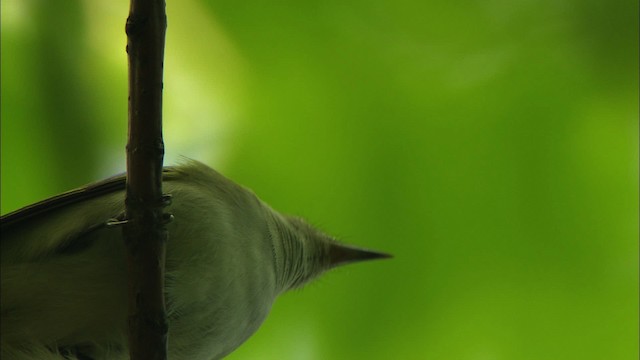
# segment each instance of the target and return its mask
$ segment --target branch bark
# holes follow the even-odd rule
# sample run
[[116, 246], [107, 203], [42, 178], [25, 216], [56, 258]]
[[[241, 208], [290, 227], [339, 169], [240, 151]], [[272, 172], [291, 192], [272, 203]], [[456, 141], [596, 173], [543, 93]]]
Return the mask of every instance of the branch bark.
[[130, 13], [125, 26], [128, 38], [127, 49], [129, 64], [129, 138], [127, 148], [126, 224], [122, 230], [128, 254], [127, 258], [129, 274], [129, 344], [131, 360], [165, 360], [167, 353], [167, 335], [168, 329], [164, 297], [164, 269], [167, 234], [165, 224], [169, 216], [163, 214], [163, 208], [169, 201], [162, 193], [162, 172], [164, 152], [162, 133], [162, 107], [163, 63], [166, 23], [165, 0], [131, 0]]

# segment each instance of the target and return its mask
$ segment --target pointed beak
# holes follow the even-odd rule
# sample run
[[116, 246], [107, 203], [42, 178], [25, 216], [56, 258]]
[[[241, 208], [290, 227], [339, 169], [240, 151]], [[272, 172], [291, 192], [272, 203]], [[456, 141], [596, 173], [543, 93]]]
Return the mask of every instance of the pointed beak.
[[329, 253], [330, 267], [333, 267], [350, 263], [371, 260], [392, 258], [392, 255], [385, 253], [350, 246], [337, 243], [332, 243], [329, 249]]

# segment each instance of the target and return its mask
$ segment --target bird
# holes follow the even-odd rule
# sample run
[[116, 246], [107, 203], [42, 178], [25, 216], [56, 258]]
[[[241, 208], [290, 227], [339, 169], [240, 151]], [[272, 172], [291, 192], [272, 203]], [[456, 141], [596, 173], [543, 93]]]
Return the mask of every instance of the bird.
[[[168, 360], [209, 360], [223, 358], [244, 343], [263, 323], [277, 297], [290, 290], [302, 287], [326, 271], [341, 265], [368, 260], [390, 258], [389, 254], [347, 245], [326, 234], [299, 217], [282, 214], [257, 197], [252, 191], [227, 178], [201, 162], [187, 159], [178, 165], [164, 168], [162, 174], [163, 190], [173, 198], [167, 210], [175, 219], [166, 225], [169, 236], [166, 252], [165, 277], [165, 296], [168, 324]], [[4, 359], [27, 360], [128, 360], [128, 303], [126, 255], [121, 226], [116, 226], [124, 211], [126, 175], [122, 174], [36, 203], [0, 217], [0, 356]]]

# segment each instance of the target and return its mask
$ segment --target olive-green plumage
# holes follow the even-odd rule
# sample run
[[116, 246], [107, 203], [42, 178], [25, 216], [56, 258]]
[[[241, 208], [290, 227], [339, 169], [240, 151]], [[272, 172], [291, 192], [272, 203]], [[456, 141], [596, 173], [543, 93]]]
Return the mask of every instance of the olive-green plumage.
[[[169, 322], [169, 359], [219, 359], [234, 350], [256, 331], [268, 314], [273, 302], [280, 293], [299, 286], [332, 267], [347, 262], [386, 257], [386, 255], [342, 245], [299, 219], [279, 214], [255, 196], [250, 190], [238, 185], [201, 163], [190, 160], [183, 165], [165, 169], [163, 191], [172, 195], [172, 203], [167, 209], [176, 219], [167, 225], [169, 233], [166, 263], [166, 297]], [[0, 288], [0, 353], [3, 359], [127, 359], [127, 288], [125, 256], [120, 227], [106, 224], [121, 215], [124, 208], [124, 177], [120, 176], [54, 197], [2, 217]]]

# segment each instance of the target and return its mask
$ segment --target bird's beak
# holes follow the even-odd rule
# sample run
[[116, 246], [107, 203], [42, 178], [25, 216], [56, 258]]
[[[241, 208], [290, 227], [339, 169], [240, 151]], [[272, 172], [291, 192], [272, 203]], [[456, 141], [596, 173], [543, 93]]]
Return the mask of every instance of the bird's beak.
[[369, 260], [392, 258], [392, 255], [385, 253], [359, 248], [338, 243], [331, 243], [329, 250], [329, 263], [331, 268], [334, 267], [351, 263]]

